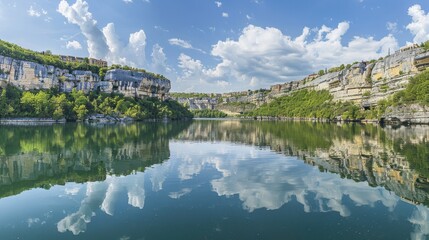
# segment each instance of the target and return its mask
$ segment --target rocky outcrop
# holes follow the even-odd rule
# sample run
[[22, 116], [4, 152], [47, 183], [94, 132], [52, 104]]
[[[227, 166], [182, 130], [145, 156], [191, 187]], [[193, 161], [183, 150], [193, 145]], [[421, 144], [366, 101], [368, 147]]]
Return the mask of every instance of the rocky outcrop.
[[164, 78], [160, 78], [148, 73], [144, 72], [137, 72], [126, 70], [117, 69], [113, 69], [108, 71], [104, 79], [105, 81], [109, 82], [108, 89], [125, 94], [126, 96], [139, 97], [147, 96], [150, 97], [157, 97], [161, 99], [165, 99], [168, 95], [169, 91], [171, 88], [171, 84], [169, 80]]
[[400, 106], [396, 106], [387, 108], [386, 113], [384, 116], [386, 123], [399, 124], [429, 124], [429, 107], [422, 106], [417, 104], [411, 104], [413, 105]]
[[71, 92], [73, 89], [82, 90], [86, 92], [97, 90], [108, 93], [121, 93], [127, 96], [138, 97], [156, 97], [162, 99], [167, 98], [171, 87], [170, 80], [158, 76], [150, 73], [130, 71], [115, 69], [108, 71], [104, 79], [100, 79], [98, 75], [88, 71], [76, 70], [70, 73], [69, 71], [32, 62], [13, 59], [9, 57], [0, 56], [0, 88], [10, 84], [24, 90], [46, 89], [57, 88], [63, 92]]

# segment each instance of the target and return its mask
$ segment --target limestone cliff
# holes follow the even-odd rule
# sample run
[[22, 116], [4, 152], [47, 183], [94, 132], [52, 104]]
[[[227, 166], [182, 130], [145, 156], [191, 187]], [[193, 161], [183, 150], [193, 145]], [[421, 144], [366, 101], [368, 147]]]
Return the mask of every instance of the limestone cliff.
[[161, 78], [158, 78], [152, 75], [145, 72], [135, 72], [127, 70], [115, 69], [108, 71], [105, 76], [104, 80], [110, 83], [102, 87], [125, 94], [127, 96], [144, 97], [142, 96], [157, 97], [163, 99], [167, 96], [169, 91], [171, 88], [171, 84], [169, 80]]
[[47, 66], [32, 62], [27, 61], [23, 61], [0, 55], [0, 88], [9, 84], [18, 87], [24, 90], [47, 89], [57, 87], [60, 91], [69, 92], [73, 89], [82, 90], [86, 92], [98, 90], [108, 93], [114, 92], [121, 93], [127, 96], [138, 97], [157, 97], [164, 100], [168, 96], [171, 85], [170, 80], [159, 77], [153, 74], [115, 69], [108, 71], [104, 79], [100, 79], [98, 75], [88, 71], [84, 71], [76, 70], [70, 73], [68, 70], [60, 69], [53, 66]]
[[[271, 86], [270, 98], [278, 97], [287, 94], [292, 91], [302, 89], [327, 90], [333, 95], [334, 100], [343, 101], [352, 101], [364, 107], [368, 107], [376, 105], [380, 100], [385, 99], [392, 94], [404, 89], [408, 83], [411, 77], [417, 74], [425, 68], [423, 60], [429, 59], [429, 54], [423, 54], [423, 49], [416, 47], [411, 47], [395, 52], [395, 53], [373, 63], [362, 63], [358, 63], [354, 64], [349, 68], [336, 72], [328, 73], [322, 76], [317, 77], [313, 80], [307, 79]], [[420, 62], [416, 60], [421, 58]]]

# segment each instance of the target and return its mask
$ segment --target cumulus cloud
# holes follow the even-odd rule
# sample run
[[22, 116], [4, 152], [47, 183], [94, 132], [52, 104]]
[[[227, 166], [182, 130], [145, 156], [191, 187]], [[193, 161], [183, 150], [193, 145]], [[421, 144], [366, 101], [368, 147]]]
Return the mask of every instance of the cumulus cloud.
[[123, 2], [128, 3], [133, 3], [133, 0], [123, 0]]
[[66, 48], [69, 49], [76, 49], [74, 50], [82, 49], [82, 47], [80, 43], [78, 41], [74, 40], [72, 41], [68, 41], [66, 44]]
[[172, 71], [170, 67], [168, 65], [166, 61], [167, 61], [167, 59], [162, 47], [158, 44], [155, 44], [152, 49], [152, 55], [151, 53], [152, 61], [152, 69], [157, 72], [164, 74], [168, 73]]
[[413, 42], [416, 43], [420, 43], [429, 40], [429, 13], [426, 14], [424, 10], [422, 9], [420, 5], [416, 4], [417, 5], [414, 5], [408, 9], [408, 15], [412, 17], [412, 22], [405, 27], [414, 35]]
[[222, 15], [222, 17], [227, 18], [229, 17], [229, 14], [225, 12], [223, 12]]
[[[376, 59], [387, 54], [389, 49], [393, 50], [398, 48], [397, 40], [391, 34], [377, 40], [372, 37], [355, 37], [347, 43], [343, 44], [343, 37], [347, 32], [350, 26], [348, 22], [340, 22], [336, 28], [331, 28], [324, 25], [313, 32], [308, 27], [304, 28], [301, 35], [295, 38], [283, 34], [279, 29], [270, 27], [264, 28], [252, 25], [245, 27], [237, 40], [229, 39], [216, 43], [212, 48], [211, 55], [220, 60], [219, 64], [212, 68], [205, 67], [200, 61], [187, 57], [179, 57], [179, 67], [184, 71], [179, 79], [182, 83], [186, 82], [190, 85], [197, 80], [201, 79], [210, 84], [214, 84], [220, 80], [230, 82], [232, 90], [242, 90], [248, 88], [268, 87], [272, 84], [280, 83], [299, 79], [310, 73], [329, 67], [361, 60], [367, 60]], [[213, 89], [193, 84], [201, 90]], [[193, 72], [189, 65], [194, 66], [194, 70], [199, 72]]]
[[101, 59], [105, 59], [109, 51], [104, 35], [101, 31], [97, 26], [97, 21], [93, 19], [92, 15], [89, 11], [89, 7], [87, 1], [77, 0], [73, 5], [69, 5], [67, 1], [61, 0], [58, 7], [58, 12], [62, 14], [68, 21], [70, 23], [75, 24], [79, 26], [82, 33], [87, 39], [88, 50], [90, 57]]
[[146, 63], [145, 57], [146, 37], [144, 30], [140, 30], [134, 33], [131, 33], [128, 40], [128, 43], [122, 43], [119, 39], [116, 33], [114, 24], [110, 23], [101, 29], [97, 26], [97, 22], [93, 17], [87, 2], [82, 0], [78, 0], [70, 6], [66, 0], [61, 0], [57, 10], [68, 20], [68, 22], [79, 26], [80, 30], [87, 40], [87, 45], [90, 58], [104, 59], [111, 63], [126, 65], [129, 65], [133, 67], [143, 67]]
[[218, 1], [215, 1], [215, 3], [218, 8], [222, 6], [222, 2]]

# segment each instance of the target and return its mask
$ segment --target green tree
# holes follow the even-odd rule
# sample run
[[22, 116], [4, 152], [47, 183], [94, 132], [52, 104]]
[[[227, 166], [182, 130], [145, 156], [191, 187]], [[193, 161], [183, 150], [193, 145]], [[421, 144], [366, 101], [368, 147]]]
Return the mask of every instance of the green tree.
[[87, 114], [88, 112], [88, 111], [85, 105], [77, 105], [79, 106], [75, 106], [73, 109], [76, 113], [78, 120], [83, 120]]

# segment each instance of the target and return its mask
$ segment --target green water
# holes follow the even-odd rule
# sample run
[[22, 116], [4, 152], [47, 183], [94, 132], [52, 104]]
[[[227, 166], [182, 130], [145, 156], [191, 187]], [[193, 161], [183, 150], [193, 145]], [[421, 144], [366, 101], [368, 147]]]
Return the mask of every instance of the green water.
[[142, 123], [123, 125], [95, 125], [71, 124], [48, 126], [0, 126], [0, 239], [105, 239], [124, 240], [159, 239], [429, 239], [429, 126], [404, 127], [395, 129], [369, 125], [350, 125], [222, 120], [196, 120], [192, 122], [155, 123]]

